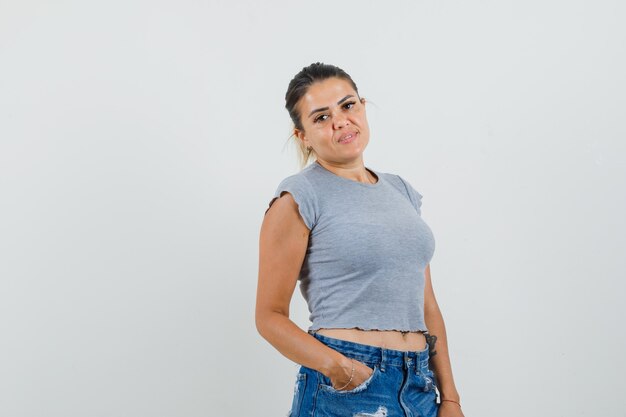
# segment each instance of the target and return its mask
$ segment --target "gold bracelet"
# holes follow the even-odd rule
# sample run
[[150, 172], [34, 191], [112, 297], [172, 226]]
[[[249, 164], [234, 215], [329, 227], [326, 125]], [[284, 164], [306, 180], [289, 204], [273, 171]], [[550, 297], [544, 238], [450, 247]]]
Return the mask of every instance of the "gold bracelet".
[[342, 390], [348, 386], [352, 381], [354, 374], [355, 369], [354, 366], [354, 362], [352, 358], [350, 358], [351, 360], [352, 365], [352, 369], [351, 376], [349, 380], [343, 387], [339, 388], [334, 388], [337, 390]]
[[448, 401], [453, 402], [459, 405], [459, 407], [461, 407], [460, 403], [456, 401], [448, 399], [443, 399], [440, 401]]

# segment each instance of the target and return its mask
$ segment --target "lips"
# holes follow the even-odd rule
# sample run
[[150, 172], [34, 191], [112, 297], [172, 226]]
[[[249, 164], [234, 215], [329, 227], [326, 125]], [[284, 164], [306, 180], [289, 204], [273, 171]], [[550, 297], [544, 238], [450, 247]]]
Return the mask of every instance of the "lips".
[[358, 132], [346, 132], [341, 136], [339, 137], [338, 142], [341, 143], [345, 141], [350, 141], [355, 138]]

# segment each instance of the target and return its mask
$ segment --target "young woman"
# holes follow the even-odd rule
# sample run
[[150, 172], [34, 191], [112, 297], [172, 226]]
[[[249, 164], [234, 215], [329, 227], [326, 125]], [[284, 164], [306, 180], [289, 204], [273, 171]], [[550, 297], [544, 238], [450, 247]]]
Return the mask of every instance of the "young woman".
[[[349, 75], [336, 66], [316, 63], [304, 68], [290, 82], [286, 96], [286, 106], [294, 124], [294, 136], [301, 151], [303, 170], [282, 180], [266, 210], [260, 234], [259, 271], [256, 306], [256, 325], [260, 334], [286, 357], [301, 365], [296, 380], [290, 416], [461, 417], [460, 398], [454, 383], [448, 351], [444, 321], [433, 292], [429, 263], [434, 253], [434, 235], [421, 217], [421, 195], [402, 177], [365, 167], [363, 153], [370, 139], [364, 99], [360, 97], [356, 85]], [[308, 304], [312, 324], [306, 332], [289, 319], [290, 302], [298, 279], [303, 296]]]

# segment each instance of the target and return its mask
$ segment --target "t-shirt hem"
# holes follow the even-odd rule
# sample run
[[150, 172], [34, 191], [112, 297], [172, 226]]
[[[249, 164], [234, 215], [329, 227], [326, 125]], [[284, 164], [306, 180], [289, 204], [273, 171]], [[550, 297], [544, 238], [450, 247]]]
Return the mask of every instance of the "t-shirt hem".
[[411, 327], [395, 326], [346, 326], [336, 325], [332, 326], [319, 325], [315, 326], [309, 326], [308, 333], [312, 334], [324, 328], [331, 329], [354, 329], [366, 331], [388, 331], [411, 332], [423, 332], [427, 333], [428, 329], [424, 326]]

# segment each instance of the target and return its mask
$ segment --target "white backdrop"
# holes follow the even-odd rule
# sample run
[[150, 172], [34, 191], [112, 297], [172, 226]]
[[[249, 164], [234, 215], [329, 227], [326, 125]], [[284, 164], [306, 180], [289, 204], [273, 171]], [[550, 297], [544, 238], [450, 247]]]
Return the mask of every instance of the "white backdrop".
[[[626, 231], [626, 82], [626, 5], [620, 1], [371, 1], [262, 2], [118, 0], [105, 2], [1, 0], [0, 9], [0, 415], [20, 417], [157, 416], [285, 416], [290, 407], [297, 368], [257, 334], [254, 323], [259, 231], [265, 209], [280, 179], [298, 171], [295, 147], [287, 145], [290, 123], [283, 101], [288, 82], [302, 67], [317, 61], [338, 65], [352, 75], [367, 103], [372, 137], [364, 158], [367, 167], [404, 176], [424, 196], [422, 213], [435, 235], [436, 249], [431, 265], [434, 288], [446, 321], [453, 371], [466, 416], [624, 416], [625, 333], [623, 329]], [[307, 309], [297, 288], [293, 302], [293, 318], [303, 329], [309, 325]]]

